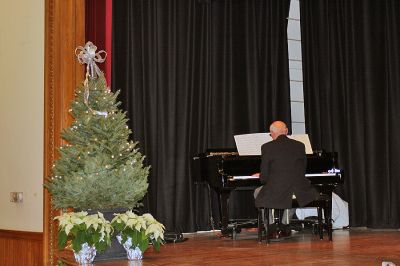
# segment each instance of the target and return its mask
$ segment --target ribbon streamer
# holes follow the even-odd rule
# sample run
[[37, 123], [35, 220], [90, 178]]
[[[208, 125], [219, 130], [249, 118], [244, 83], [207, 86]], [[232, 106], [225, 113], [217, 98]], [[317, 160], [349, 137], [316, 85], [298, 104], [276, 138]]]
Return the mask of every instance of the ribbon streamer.
[[[84, 94], [84, 102], [90, 111], [95, 114], [100, 115], [107, 117], [108, 113], [104, 112], [96, 111], [90, 108], [89, 103], [89, 91], [88, 82], [89, 78], [93, 79], [98, 77], [102, 72], [96, 63], [103, 63], [108, 55], [103, 49], [96, 53], [97, 47], [90, 41], [86, 43], [84, 47], [78, 46], [75, 50], [75, 54], [80, 64], [86, 64], [86, 72], [84, 84], [85, 89]], [[104, 54], [104, 56], [101, 55]]]

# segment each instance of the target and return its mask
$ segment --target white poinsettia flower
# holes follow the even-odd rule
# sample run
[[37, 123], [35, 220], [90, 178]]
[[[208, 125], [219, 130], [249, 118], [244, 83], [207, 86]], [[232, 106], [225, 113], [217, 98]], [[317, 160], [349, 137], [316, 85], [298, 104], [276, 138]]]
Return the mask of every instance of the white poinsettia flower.
[[96, 232], [99, 226], [99, 224], [97, 220], [94, 220], [92, 224], [92, 228], [93, 227]]
[[141, 234], [137, 235], [132, 233], [126, 229], [128, 228], [132, 229], [135, 231], [140, 232], [144, 232], [147, 240], [145, 240], [151, 242], [155, 241], [160, 244], [162, 244], [164, 239], [164, 229], [165, 229], [164, 225], [158, 222], [151, 214], [147, 213], [141, 215], [137, 215], [131, 210], [121, 214], [113, 214], [115, 216], [111, 223], [122, 221], [121, 222], [124, 226], [121, 230], [120, 228], [121, 233], [125, 233], [135, 241], [143, 241], [141, 238]]
[[[87, 212], [83, 212], [75, 213], [71, 212], [69, 213], [65, 213], [61, 215], [54, 218], [54, 219], [59, 220], [59, 232], [64, 232], [68, 237], [72, 239], [76, 237], [82, 237], [82, 233], [85, 233], [88, 229], [92, 228], [96, 231], [100, 233], [100, 237], [99, 242], [105, 241], [109, 242], [113, 231], [114, 230], [110, 222], [105, 219], [102, 213], [99, 213], [91, 215], [87, 215]], [[76, 230], [76, 234], [70, 235], [72, 229]], [[80, 226], [83, 222], [85, 225], [84, 227]]]
[[120, 215], [115, 213], [114, 214], [113, 213], [114, 217], [111, 222], [111, 223], [118, 222], [116, 223], [121, 223], [122, 220], [121, 219]]
[[94, 221], [93, 222], [93, 218], [92, 216], [88, 216], [84, 218], [84, 222], [85, 222], [87, 228], [89, 228], [92, 224]]
[[100, 231], [100, 240], [98, 241], [103, 242], [106, 234], [103, 226], [102, 229]]
[[70, 217], [68, 216], [58, 216], [53, 219], [58, 220], [59, 220], [59, 226], [60, 228], [64, 228], [66, 225], [71, 224]]
[[164, 226], [162, 224], [158, 223], [154, 223], [150, 225], [146, 231], [146, 235], [150, 235], [156, 239], [161, 238], [159, 239], [164, 239]]
[[87, 214], [87, 212], [80, 212], [76, 213], [72, 212], [66, 212], [61, 215], [54, 218], [55, 220], [59, 220], [59, 226], [60, 230], [66, 231], [65, 232], [68, 236], [71, 230], [75, 225], [79, 225], [83, 223], [84, 222], [83, 220], [84, 218]]
[[142, 225], [140, 221], [137, 221], [135, 227], [134, 228], [138, 231], [140, 231], [142, 227]]
[[122, 220], [120, 221], [126, 224], [128, 222], [129, 218], [127, 215], [125, 215], [119, 218]]
[[[150, 224], [146, 230], [145, 234], [147, 235], [151, 235], [158, 234], [159, 229], [156, 224], [151, 224], [151, 226]], [[156, 236], [155, 237], [156, 239]]]
[[126, 212], [126, 214], [128, 217], [128, 218], [132, 219], [136, 219], [138, 217], [135, 213], [130, 210]]
[[149, 213], [145, 213], [144, 215], [143, 213], [143, 218], [148, 221], [151, 222], [155, 221], [154, 217], [150, 214]]
[[146, 229], [148, 225], [148, 223], [144, 218], [143, 216], [140, 216], [140, 220], [141, 226], [143, 229]]
[[82, 212], [74, 213], [72, 213], [80, 217], [83, 217], [88, 215], [88, 212], [84, 211], [80, 211]]
[[138, 221], [132, 219], [128, 219], [125, 224], [126, 224], [126, 227], [130, 228], [134, 228], [136, 226], [136, 222]]
[[113, 232], [113, 228], [109, 222], [105, 227], [105, 232], [108, 236], [109, 235]]
[[78, 217], [71, 217], [71, 218], [70, 222], [75, 225], [79, 225], [83, 223], [84, 222], [82, 218]]
[[67, 236], [68, 234], [69, 236], [70, 230], [75, 226], [73, 224], [67, 224], [64, 229], [64, 230]]

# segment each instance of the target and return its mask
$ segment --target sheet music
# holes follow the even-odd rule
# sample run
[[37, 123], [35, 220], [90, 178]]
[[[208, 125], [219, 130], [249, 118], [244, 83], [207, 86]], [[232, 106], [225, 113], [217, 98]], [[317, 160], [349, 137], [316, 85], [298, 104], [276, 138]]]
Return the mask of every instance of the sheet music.
[[[273, 140], [269, 134], [270, 133], [254, 133], [250, 134], [235, 135], [234, 137], [237, 149], [240, 156], [253, 155], [261, 155], [261, 146], [265, 143]], [[309, 138], [307, 134], [298, 134], [296, 135], [288, 135], [288, 137], [301, 142], [305, 145], [306, 154], [311, 154], [313, 153], [311, 145]]]
[[288, 135], [289, 138], [296, 140], [303, 143], [305, 146], [306, 154], [312, 154], [313, 152], [310, 141], [308, 135], [309, 134], [298, 134], [294, 135]]
[[268, 133], [252, 133], [254, 134], [249, 134], [235, 135], [234, 137], [239, 155], [241, 156], [250, 155], [261, 155], [261, 146], [265, 143], [271, 141], [272, 139]]

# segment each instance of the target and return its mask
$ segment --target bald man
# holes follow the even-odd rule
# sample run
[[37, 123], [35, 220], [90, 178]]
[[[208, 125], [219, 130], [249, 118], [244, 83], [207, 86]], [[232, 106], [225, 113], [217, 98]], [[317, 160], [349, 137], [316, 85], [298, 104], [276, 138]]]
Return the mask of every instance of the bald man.
[[304, 206], [317, 198], [318, 194], [316, 190], [305, 176], [306, 164], [306, 156], [304, 144], [300, 142], [287, 137], [288, 131], [286, 124], [281, 121], [275, 121], [270, 126], [270, 134], [273, 140], [262, 145], [261, 150], [260, 181], [263, 186], [255, 191], [255, 204], [257, 208], [261, 207], [273, 209], [288, 209], [292, 208], [292, 196], [295, 195], [300, 206]]

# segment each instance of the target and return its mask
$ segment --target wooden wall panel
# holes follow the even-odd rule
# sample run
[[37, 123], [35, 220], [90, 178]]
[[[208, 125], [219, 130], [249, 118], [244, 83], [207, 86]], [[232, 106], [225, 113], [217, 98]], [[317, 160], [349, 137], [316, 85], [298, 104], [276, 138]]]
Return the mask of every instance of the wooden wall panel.
[[[45, 0], [45, 82], [44, 145], [44, 176], [49, 176], [55, 159], [57, 159], [57, 148], [63, 143], [60, 137], [61, 130], [68, 126], [72, 119], [68, 113], [70, 103], [73, 98], [75, 88], [84, 79], [84, 67], [77, 62], [75, 55], [75, 47], [85, 45], [85, 28], [84, 24], [85, 18], [85, 0]], [[56, 241], [56, 234], [57, 228], [53, 220], [55, 213], [51, 208], [51, 197], [45, 189], [44, 194], [44, 220], [43, 251], [44, 265], [55, 265], [57, 260]]]
[[16, 231], [4, 230], [0, 230], [0, 265], [9, 266], [19, 265], [34, 266], [39, 266], [43, 265], [43, 233], [28, 232]]

